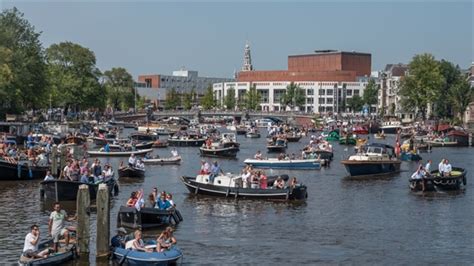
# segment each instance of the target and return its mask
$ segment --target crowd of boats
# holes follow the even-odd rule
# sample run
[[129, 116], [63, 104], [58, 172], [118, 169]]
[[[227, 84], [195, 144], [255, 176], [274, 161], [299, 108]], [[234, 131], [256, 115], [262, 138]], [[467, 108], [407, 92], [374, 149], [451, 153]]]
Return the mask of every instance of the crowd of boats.
[[[44, 179], [40, 184], [41, 196], [56, 201], [75, 200], [80, 185], [88, 184], [91, 200], [95, 199], [99, 184], [106, 184], [112, 198], [119, 193], [118, 178], [145, 178], [147, 165], [154, 164], [164, 165], [181, 163], [177, 147], [196, 147], [203, 158], [200, 170], [196, 175], [184, 175], [179, 178], [191, 194], [239, 199], [292, 200], [305, 200], [308, 196], [308, 187], [296, 177], [287, 174], [267, 175], [264, 169], [297, 170], [313, 171], [329, 165], [334, 158], [333, 145], [354, 145], [354, 154], [341, 161], [350, 178], [363, 178], [389, 175], [399, 172], [402, 161], [420, 161], [422, 152], [429, 152], [436, 147], [468, 145], [468, 134], [459, 128], [439, 126], [435, 128], [419, 124], [409, 127], [393, 122], [376, 126], [373, 120], [366, 123], [327, 122], [320, 127], [293, 125], [270, 119], [253, 121], [234, 122], [224, 127], [211, 124], [192, 123], [181, 118], [171, 118], [142, 126], [125, 138], [120, 138], [121, 128], [134, 125], [116, 122], [84, 126], [72, 133], [60, 135], [45, 129], [32, 131], [22, 138], [16, 133], [9, 132], [2, 135], [0, 143], [0, 168], [2, 180]], [[132, 244], [115, 246], [112, 252], [117, 260], [131, 264], [143, 262], [174, 262], [182, 256], [181, 250], [172, 244], [163, 252], [159, 239], [146, 245], [141, 239], [141, 229], [178, 225], [183, 219], [169, 192], [157, 193], [156, 187], [146, 200], [142, 189], [133, 193], [127, 203], [121, 206], [117, 217], [119, 229], [126, 232], [125, 228], [136, 230], [130, 240]], [[409, 179], [409, 188], [414, 191], [460, 190], [466, 183], [466, 171], [462, 168], [443, 164], [437, 170], [431, 171], [430, 165], [420, 166]], [[243, 135], [251, 139], [259, 138], [266, 133], [267, 156], [256, 150], [254, 157], [243, 160], [245, 166], [240, 173], [227, 173], [223, 171], [217, 161], [209, 162], [206, 157], [236, 158], [241, 148], [236, 135]], [[100, 157], [129, 157], [117, 168], [117, 176], [111, 165], [102, 163]], [[51, 261], [51, 257], [26, 258], [28, 254], [22, 254], [23, 263], [34, 265]], [[286, 153], [288, 146], [307, 138], [307, 144], [297, 153]], [[164, 158], [153, 154], [154, 149], [171, 147], [171, 156]], [[74, 247], [68, 247], [55, 254], [57, 261], [63, 261], [62, 254], [70, 254]], [[394, 146], [378, 142], [393, 134], [395, 139]], [[39, 242], [35, 242], [36, 251], [40, 249]], [[40, 242], [43, 248], [48, 242]], [[169, 135], [165, 140], [159, 136]]]

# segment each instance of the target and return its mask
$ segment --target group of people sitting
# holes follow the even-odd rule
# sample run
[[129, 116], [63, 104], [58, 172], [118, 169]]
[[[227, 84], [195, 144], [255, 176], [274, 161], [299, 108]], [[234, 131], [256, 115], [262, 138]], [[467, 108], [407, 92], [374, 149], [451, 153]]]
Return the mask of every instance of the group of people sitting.
[[[424, 180], [429, 177], [431, 176], [431, 168], [432, 160], [428, 160], [425, 166], [424, 167], [422, 163], [420, 163], [416, 171], [412, 174], [411, 179], [416, 180], [423, 181], [422, 183], [421, 181], [423, 191], [424, 189], [425, 184]], [[439, 164], [438, 167], [439, 176], [442, 177], [447, 177], [451, 176], [452, 171], [452, 167], [448, 159], [443, 158]]]
[[126, 204], [127, 207], [134, 207], [138, 209], [145, 208], [156, 208], [162, 210], [168, 210], [176, 208], [176, 204], [174, 202], [171, 194], [164, 191], [160, 193], [158, 192], [158, 188], [154, 187], [152, 192], [148, 196], [147, 202], [143, 198], [143, 190], [139, 191], [135, 191], [131, 193], [131, 195]]
[[[85, 157], [80, 161], [73, 159], [69, 160], [66, 165], [61, 172], [60, 179], [64, 179], [72, 181], [79, 181], [83, 183], [98, 183], [106, 181], [114, 177], [114, 172], [110, 164], [105, 164], [103, 168], [102, 167], [101, 162], [97, 157], [93, 162], [91, 166], [89, 166], [89, 163]], [[54, 179], [50, 171], [48, 171], [44, 179], [45, 181]]]
[[136, 157], [135, 154], [132, 153], [129, 158], [128, 161], [128, 165], [131, 167], [142, 169], [146, 168], [142, 160]]
[[242, 183], [242, 188], [265, 189], [271, 188], [276, 189], [284, 189], [287, 185], [292, 187], [296, 186], [297, 182], [296, 177], [292, 177], [288, 184], [285, 183], [284, 179], [280, 176], [276, 178], [270, 186], [268, 182], [268, 177], [263, 170], [253, 169], [251, 165], [246, 165], [241, 173]]
[[142, 238], [142, 234], [141, 230], [136, 230], [133, 234], [133, 236], [127, 235], [127, 231], [122, 227], [117, 229], [117, 235], [111, 239], [111, 243], [112, 247], [119, 247], [124, 248], [130, 250], [148, 252], [164, 252], [170, 248], [177, 243], [177, 241], [173, 234], [174, 230], [172, 227], [168, 227], [158, 235], [156, 237], [156, 245], [146, 245]]

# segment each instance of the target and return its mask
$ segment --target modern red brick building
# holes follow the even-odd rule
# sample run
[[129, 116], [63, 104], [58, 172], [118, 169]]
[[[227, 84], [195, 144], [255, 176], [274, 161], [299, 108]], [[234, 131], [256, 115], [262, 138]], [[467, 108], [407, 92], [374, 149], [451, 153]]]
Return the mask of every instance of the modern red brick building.
[[242, 71], [238, 73], [238, 82], [269, 81], [321, 81], [354, 82], [358, 80], [358, 77], [370, 77], [371, 71], [371, 54], [367, 53], [337, 51], [333, 50], [317, 50], [314, 54], [296, 55], [292, 55], [288, 56], [288, 70], [275, 70], [253, 71]]

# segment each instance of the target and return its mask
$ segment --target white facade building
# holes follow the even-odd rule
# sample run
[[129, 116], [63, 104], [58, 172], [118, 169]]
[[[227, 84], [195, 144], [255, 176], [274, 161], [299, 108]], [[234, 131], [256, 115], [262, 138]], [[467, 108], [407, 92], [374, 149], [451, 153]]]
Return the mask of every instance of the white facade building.
[[[294, 83], [304, 90], [306, 95], [306, 103], [302, 111], [310, 113], [349, 112], [349, 108], [344, 108], [344, 102], [356, 95], [362, 96], [368, 82], [332, 82], [326, 81], [322, 82], [316, 81], [300, 81]], [[215, 97], [222, 105], [229, 89], [235, 89], [235, 97], [237, 102], [241, 101], [244, 93], [250, 90], [251, 86], [255, 84], [257, 91], [261, 96], [260, 110], [265, 111], [281, 111], [283, 107], [280, 102], [281, 96], [285, 94], [286, 88], [292, 82], [272, 81], [266, 82], [230, 82], [214, 83], [213, 88]]]

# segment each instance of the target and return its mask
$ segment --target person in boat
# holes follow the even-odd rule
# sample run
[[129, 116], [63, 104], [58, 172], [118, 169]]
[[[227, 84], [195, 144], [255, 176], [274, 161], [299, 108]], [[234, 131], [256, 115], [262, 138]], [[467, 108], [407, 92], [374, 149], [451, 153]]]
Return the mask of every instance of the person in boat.
[[154, 202], [156, 203], [156, 200], [157, 202], [159, 196], [158, 192], [158, 188], [156, 187], [154, 187], [151, 194], [153, 195]]
[[151, 193], [148, 195], [148, 199], [146, 203], [145, 202], [145, 207], [148, 208], [154, 208], [156, 205], [156, 201], [154, 196], [153, 193]]
[[166, 199], [170, 204], [173, 208], [176, 208], [176, 204], [174, 202], [172, 198], [172, 194], [168, 193], [166, 195]]
[[205, 175], [210, 173], [210, 168], [211, 168], [209, 164], [209, 163], [204, 160], [201, 161], [201, 166], [200, 173], [201, 175]]
[[136, 168], [143, 169], [145, 168], [145, 166], [142, 160], [139, 159], [139, 161], [138, 159], [135, 165]]
[[431, 171], [431, 166], [432, 160], [428, 160], [424, 168], [427, 176], [428, 175], [429, 175]]
[[54, 180], [54, 178], [51, 173], [52, 172], [48, 170], [44, 179], [44, 181]]
[[68, 162], [67, 162], [66, 166], [63, 169], [62, 175], [64, 179], [68, 180], [70, 179], [69, 176], [69, 172], [70, 164], [72, 163]]
[[298, 183], [297, 184], [297, 179], [296, 177], [292, 177], [289, 183], [289, 185], [291, 188], [295, 188], [296, 187]]
[[104, 147], [104, 152], [108, 152], [106, 153], [110, 152], [110, 146], [108, 142], [107, 141]]
[[128, 161], [129, 166], [132, 167], [136, 164], [136, 158], [134, 153], [132, 153], [129, 158]]
[[46, 249], [41, 251], [38, 250], [40, 235], [39, 227], [35, 224], [30, 227], [31, 232], [26, 235], [23, 250], [22, 256], [29, 258], [35, 259], [40, 258], [47, 258], [50, 250]]
[[218, 173], [224, 174], [223, 170], [222, 170], [217, 161], [214, 161], [214, 162], [211, 168], [211, 172], [209, 176], [209, 182], [212, 183], [214, 182], [214, 178], [220, 174]]
[[171, 246], [175, 245], [177, 242], [176, 238], [172, 235], [174, 231], [172, 227], [168, 227], [158, 236], [156, 241], [157, 243], [156, 251], [159, 252], [163, 252], [171, 248]]
[[156, 203], [155, 209], [156, 208], [157, 208], [161, 210], [167, 210], [171, 208], [173, 208], [172, 207], [171, 203], [167, 200], [166, 199], [166, 192], [163, 191], [160, 196], [159, 200]]
[[126, 204], [127, 207], [135, 207], [135, 205], [137, 202], [138, 201], [137, 192], [135, 192], [135, 191], [131, 193], [131, 195]]
[[445, 159], [443, 158], [439, 164], [438, 167], [438, 171], [440, 176], [444, 176], [444, 163]]
[[69, 169], [69, 179], [72, 181], [79, 181], [80, 175], [80, 171], [77, 163], [74, 159]]
[[280, 153], [277, 158], [279, 160], [284, 160], [285, 158], [285, 154], [284, 153]]
[[174, 158], [179, 156], [178, 152], [174, 147], [171, 151], [172, 157], [174, 157]]
[[111, 245], [112, 247], [116, 247], [125, 248], [125, 243], [126, 245], [125, 238], [127, 231], [122, 227], [121, 227], [117, 229], [117, 233], [111, 240]]
[[102, 173], [103, 177], [104, 175], [104, 180], [108, 180], [113, 177], [114, 173], [110, 165], [111, 164], [106, 164], [104, 167], [104, 169]]
[[127, 244], [125, 245], [126, 249], [129, 249], [137, 251], [151, 252], [153, 250], [147, 249], [146, 250], [145, 245], [143, 240], [142, 239], [142, 234], [141, 230], [136, 230], [134, 233], [134, 239], [131, 240], [125, 243]]
[[242, 172], [242, 176], [243, 188], [248, 188], [250, 187], [251, 179], [250, 181], [251, 175], [252, 175], [250, 170], [246, 168], [244, 168]]
[[101, 162], [100, 160], [97, 160], [93, 168], [93, 171], [92, 173], [96, 179], [98, 177], [102, 174], [102, 169]]
[[259, 171], [254, 172], [251, 176], [251, 187], [252, 189], [256, 189], [260, 187], [259, 173], [260, 175]]
[[263, 189], [267, 189], [267, 184], [268, 186], [267, 181], [268, 179], [264, 171], [260, 171], [260, 179], [259, 177], [260, 184], [260, 188]]
[[86, 170], [82, 175], [80, 179], [80, 182], [83, 183], [90, 183], [89, 174], [88, 175], [88, 170]]
[[66, 248], [69, 244], [69, 231], [65, 227], [65, 221], [71, 221], [75, 218], [68, 218], [67, 214], [65, 210], [61, 209], [61, 206], [59, 202], [55, 202], [53, 205], [54, 210], [50, 215], [48, 227], [49, 234], [53, 239], [53, 248], [55, 252], [57, 252], [59, 243], [59, 237], [65, 237], [65, 242]]
[[422, 186], [422, 191], [425, 191], [425, 172], [422, 165], [420, 164], [417, 170], [412, 174], [411, 179], [415, 180], [420, 182]]
[[255, 155], [254, 154], [254, 159], [258, 160], [262, 160], [263, 159], [262, 156], [261, 152], [259, 149]]
[[274, 182], [273, 187], [276, 189], [283, 189], [285, 185], [285, 182], [281, 176], [279, 176]]
[[444, 173], [443, 171], [444, 176], [448, 177], [451, 176], [452, 168], [451, 164], [449, 163], [448, 159], [445, 159], [444, 164]]

